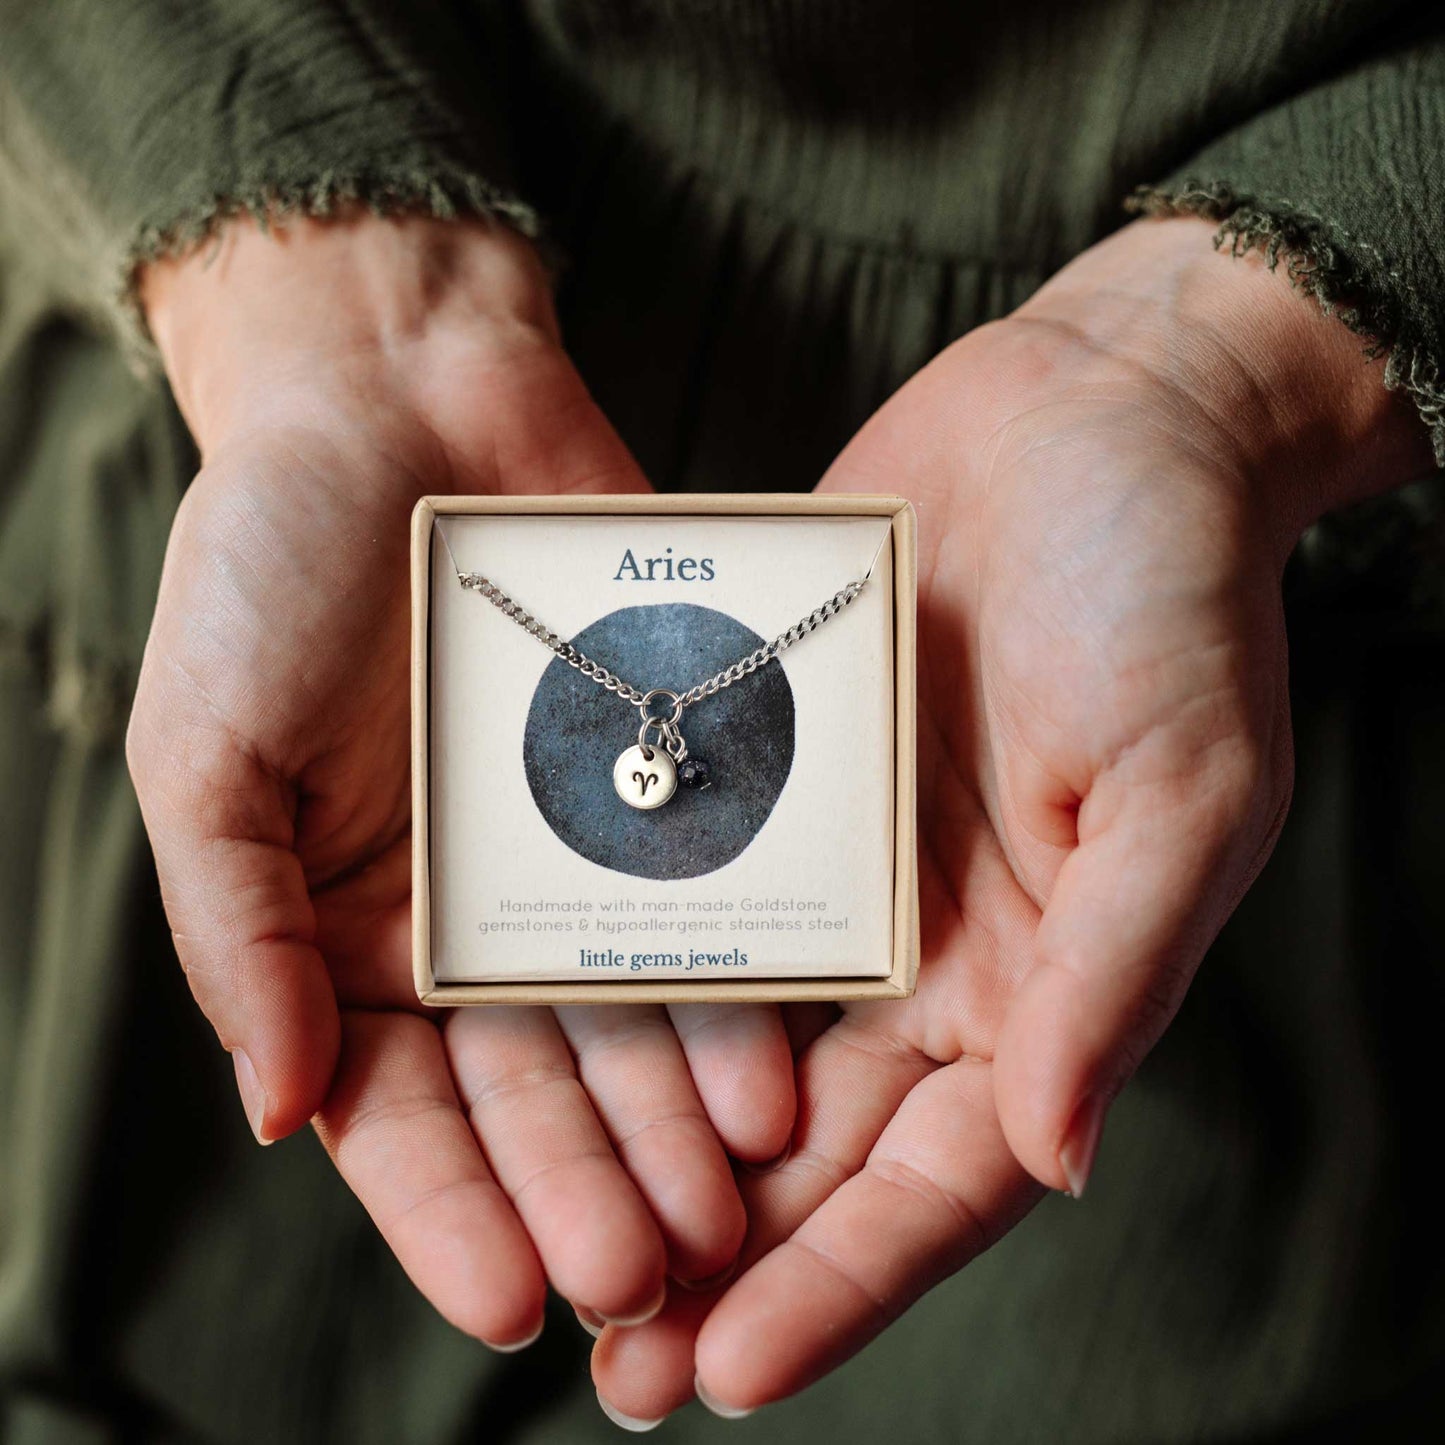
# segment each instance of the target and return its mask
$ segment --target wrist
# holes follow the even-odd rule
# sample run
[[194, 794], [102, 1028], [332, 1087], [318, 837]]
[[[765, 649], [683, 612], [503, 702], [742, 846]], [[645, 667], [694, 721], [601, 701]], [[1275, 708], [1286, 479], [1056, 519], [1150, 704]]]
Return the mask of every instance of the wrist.
[[1192, 446], [1209, 448], [1241, 482], [1287, 553], [1304, 528], [1332, 509], [1411, 481], [1433, 469], [1427, 431], [1406, 399], [1385, 388], [1383, 359], [1369, 359], [1364, 340], [1269, 268], [1260, 254], [1222, 255], [1212, 247], [1212, 225], [1195, 216], [1135, 222], [1085, 253], [1042, 288], [1018, 313], [1065, 324], [1087, 348], [1169, 390]]
[[509, 227], [482, 219], [439, 220], [418, 216], [384, 218], [362, 212], [320, 220], [301, 218], [263, 230], [250, 218], [229, 222], [212, 245], [148, 265], [140, 280], [140, 300], [178, 404], [204, 455], [229, 435], [274, 415], [321, 384], [383, 386], [395, 396], [423, 390], [430, 371], [446, 366], [445, 352], [559, 344], [547, 273], [533, 245]]

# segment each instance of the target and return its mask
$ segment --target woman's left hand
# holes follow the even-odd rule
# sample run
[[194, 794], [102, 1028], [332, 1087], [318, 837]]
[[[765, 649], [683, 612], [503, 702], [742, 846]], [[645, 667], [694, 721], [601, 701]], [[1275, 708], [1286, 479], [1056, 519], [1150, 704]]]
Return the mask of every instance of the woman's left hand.
[[1362, 358], [1360, 341], [1249, 257], [1232, 263], [1213, 254], [1202, 221], [1140, 221], [1082, 255], [1011, 317], [959, 340], [886, 402], [829, 469], [822, 490], [904, 493], [920, 511], [919, 829], [924, 958], [912, 1000], [848, 1006], [800, 1052], [794, 1152], [781, 1168], [742, 1183], [751, 1225], [741, 1275], [719, 1296], [675, 1296], [659, 1319], [637, 1329], [607, 1329], [592, 1356], [600, 1395], [633, 1419], [658, 1419], [694, 1395], [694, 1373], [713, 1404], [745, 1410], [790, 1395], [847, 1359], [926, 1291], [1002, 1236], [1048, 1187], [1083, 1192], [1109, 1105], [1171, 1020], [1205, 951], [1265, 861], [1284, 819], [1293, 776], [1280, 574], [1300, 530], [1327, 508], [1428, 470], [1424, 428]]

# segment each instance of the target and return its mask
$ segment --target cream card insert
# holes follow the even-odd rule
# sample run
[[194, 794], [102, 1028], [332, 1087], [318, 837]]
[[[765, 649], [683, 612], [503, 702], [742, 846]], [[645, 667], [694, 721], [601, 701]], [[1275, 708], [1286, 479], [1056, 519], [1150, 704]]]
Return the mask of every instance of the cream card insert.
[[[894, 837], [893, 589], [890, 520], [884, 517], [455, 515], [438, 518], [432, 542], [429, 760], [432, 956], [438, 982], [878, 977], [892, 965]], [[712, 786], [679, 789], [666, 805], [645, 811], [627, 805], [613, 786], [613, 763], [638, 737], [640, 711], [566, 663], [476, 591], [462, 588], [457, 573], [481, 573], [544, 625], [631, 685], [684, 692], [779, 634], [859, 577], [870, 579], [850, 605], [752, 675], [686, 708], [679, 724], [690, 755], [707, 763]]]

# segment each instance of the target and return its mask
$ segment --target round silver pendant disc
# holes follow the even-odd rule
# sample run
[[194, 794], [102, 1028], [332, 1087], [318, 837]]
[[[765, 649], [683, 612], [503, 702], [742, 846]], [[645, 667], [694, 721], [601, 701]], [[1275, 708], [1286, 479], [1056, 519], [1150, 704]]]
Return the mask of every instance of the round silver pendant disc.
[[615, 790], [625, 803], [637, 809], [650, 810], [667, 803], [677, 789], [677, 771], [672, 759], [663, 748], [633, 746], [622, 752], [614, 766], [613, 779]]

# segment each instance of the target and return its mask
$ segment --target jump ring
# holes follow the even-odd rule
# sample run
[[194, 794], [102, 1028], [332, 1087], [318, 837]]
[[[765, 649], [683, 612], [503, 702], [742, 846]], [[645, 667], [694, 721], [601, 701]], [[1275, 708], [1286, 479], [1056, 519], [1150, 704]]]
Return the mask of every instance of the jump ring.
[[[646, 692], [637, 705], [648, 722], [655, 721], [674, 727], [682, 717], [684, 705], [679, 694], [667, 688], [655, 687]], [[649, 711], [652, 700], [658, 697], [671, 698], [673, 708], [671, 718], [653, 718]]]
[[647, 717], [644, 713], [638, 736], [638, 747], [643, 751], [644, 755], [650, 758], [652, 754], [652, 748], [647, 739], [649, 731], [654, 727], [658, 729], [661, 744], [665, 746], [667, 730], [671, 725], [664, 719]]

